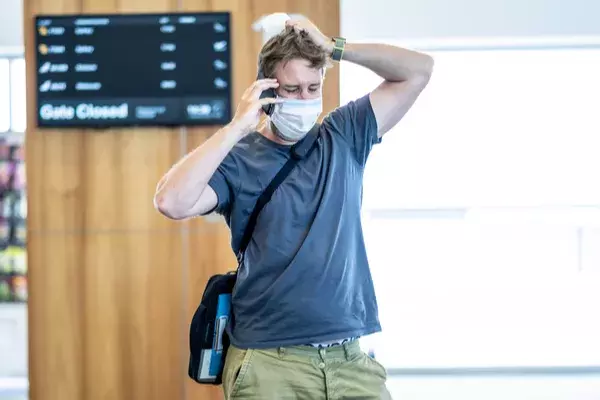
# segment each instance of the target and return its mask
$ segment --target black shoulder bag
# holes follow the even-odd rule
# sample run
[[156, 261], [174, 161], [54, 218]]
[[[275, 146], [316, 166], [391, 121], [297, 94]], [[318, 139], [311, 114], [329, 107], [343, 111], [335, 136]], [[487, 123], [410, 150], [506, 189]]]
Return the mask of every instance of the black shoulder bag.
[[[237, 275], [237, 270], [228, 273], [215, 275], [210, 278], [205, 288], [201, 301], [191, 321], [189, 336], [190, 354], [188, 372], [189, 377], [198, 383], [217, 385], [221, 384], [224, 364], [229, 344], [229, 338], [225, 330], [226, 325], [233, 317], [231, 309], [231, 298]], [[253, 233], [259, 214], [264, 206], [268, 203], [278, 186], [282, 183], [299, 161], [310, 154], [318, 137], [319, 125], [317, 124], [311, 130], [304, 139], [295, 144], [291, 149], [291, 156], [270, 183], [258, 199], [246, 227], [237, 256], [238, 266], [242, 263], [244, 254]]]

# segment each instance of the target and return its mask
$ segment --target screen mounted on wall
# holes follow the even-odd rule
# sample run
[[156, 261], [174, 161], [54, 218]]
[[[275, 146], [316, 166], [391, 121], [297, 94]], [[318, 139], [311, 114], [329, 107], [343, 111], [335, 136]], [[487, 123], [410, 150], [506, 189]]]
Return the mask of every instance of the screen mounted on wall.
[[186, 125], [218, 125], [228, 123], [231, 117], [231, 52], [230, 13], [188, 13], [184, 14], [137, 14], [101, 15], [36, 16], [37, 121], [39, 127], [181, 126]]

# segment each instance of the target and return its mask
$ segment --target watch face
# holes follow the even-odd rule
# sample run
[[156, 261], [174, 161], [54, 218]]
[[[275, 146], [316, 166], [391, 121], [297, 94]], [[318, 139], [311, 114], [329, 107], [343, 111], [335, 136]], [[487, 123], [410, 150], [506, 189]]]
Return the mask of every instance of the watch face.
[[342, 57], [342, 50], [336, 47], [333, 51], [332, 56], [331, 56], [334, 61], [340, 61]]

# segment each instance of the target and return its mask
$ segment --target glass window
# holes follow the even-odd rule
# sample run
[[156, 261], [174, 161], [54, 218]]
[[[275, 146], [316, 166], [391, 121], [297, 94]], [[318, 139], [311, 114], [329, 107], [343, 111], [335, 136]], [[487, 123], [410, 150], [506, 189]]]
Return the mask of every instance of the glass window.
[[26, 79], [25, 60], [21, 58], [12, 60], [10, 66], [11, 100], [11, 121], [12, 123], [11, 130], [15, 132], [24, 132], [26, 127]]
[[[596, 317], [600, 296], [600, 200], [600, 113], [600, 49], [548, 49], [441, 51], [431, 52], [437, 62], [431, 82], [408, 115], [374, 148], [366, 168], [364, 182], [363, 220], [370, 263], [378, 298], [383, 332], [364, 339], [364, 347], [374, 347], [379, 360], [389, 368], [599, 365], [600, 361], [600, 319]], [[382, 80], [365, 69], [345, 62], [341, 68], [341, 103], [363, 96]]]
[[6, 59], [0, 59], [0, 132], [7, 132], [10, 127], [10, 91], [9, 66], [9, 61]]
[[[600, 185], [595, 184], [600, 166], [600, 159], [597, 155], [600, 147], [600, 117], [598, 111], [600, 100], [600, 49], [439, 51], [433, 53], [436, 61], [435, 72], [428, 87], [410, 112], [384, 139], [384, 144], [375, 148], [369, 162], [365, 184], [365, 206], [370, 208], [457, 207], [484, 206], [526, 206], [580, 204], [600, 204]], [[381, 80], [368, 70], [346, 63], [341, 70], [343, 102], [359, 97], [376, 86]]]

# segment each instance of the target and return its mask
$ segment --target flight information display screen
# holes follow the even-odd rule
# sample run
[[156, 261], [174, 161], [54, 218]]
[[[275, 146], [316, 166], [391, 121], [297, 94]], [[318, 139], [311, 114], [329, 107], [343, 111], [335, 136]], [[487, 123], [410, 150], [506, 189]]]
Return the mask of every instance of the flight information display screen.
[[35, 21], [37, 64], [37, 119], [39, 127], [179, 126], [188, 125], [219, 125], [229, 123], [231, 116], [231, 56], [230, 14], [220, 13], [86, 15], [37, 16]]

